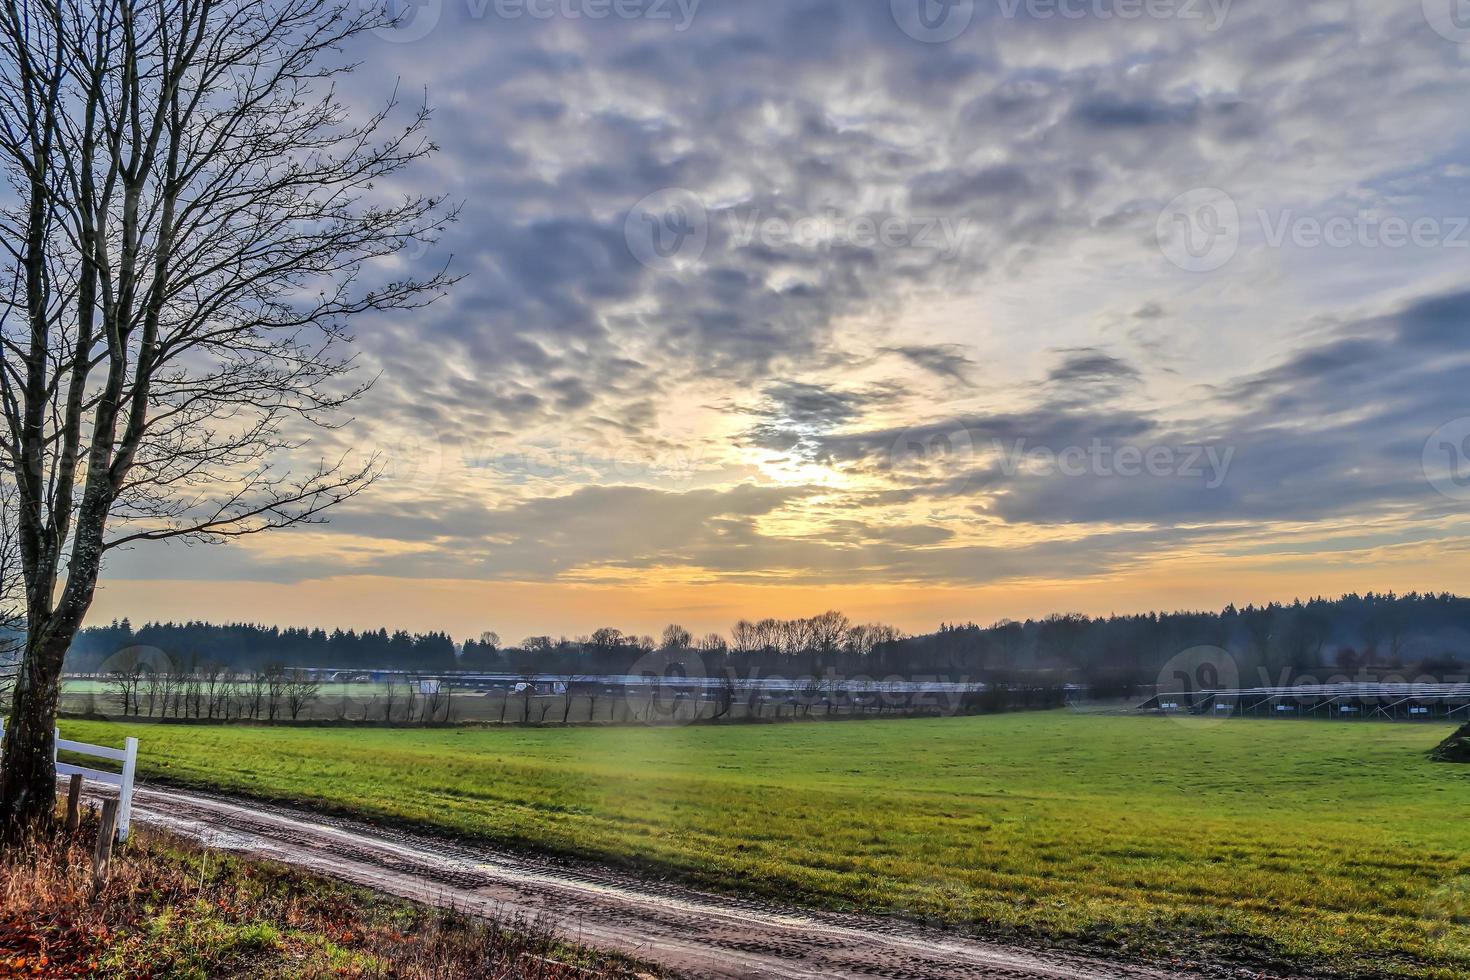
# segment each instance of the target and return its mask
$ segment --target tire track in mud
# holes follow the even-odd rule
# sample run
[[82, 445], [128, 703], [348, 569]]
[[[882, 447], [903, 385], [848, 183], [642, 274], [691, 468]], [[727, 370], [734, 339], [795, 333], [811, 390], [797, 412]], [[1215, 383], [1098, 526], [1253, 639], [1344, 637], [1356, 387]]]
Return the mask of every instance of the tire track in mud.
[[273, 805], [140, 785], [134, 800], [135, 819], [214, 846], [273, 859], [404, 897], [480, 915], [531, 922], [583, 945], [626, 953], [689, 976], [728, 978], [850, 978], [856, 980], [1158, 980], [1171, 977], [1267, 976], [1244, 970], [1180, 972], [1056, 951], [1026, 950], [881, 917], [800, 910], [753, 899], [716, 895], [614, 869], [522, 855]]

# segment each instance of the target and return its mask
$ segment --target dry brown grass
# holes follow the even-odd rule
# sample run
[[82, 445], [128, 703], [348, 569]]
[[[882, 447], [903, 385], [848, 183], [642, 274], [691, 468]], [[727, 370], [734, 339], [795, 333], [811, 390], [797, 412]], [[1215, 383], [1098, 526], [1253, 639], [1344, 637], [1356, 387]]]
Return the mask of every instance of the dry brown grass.
[[96, 833], [96, 818], [90, 815], [77, 835], [40, 842], [0, 857], [0, 976], [158, 978], [249, 976], [253, 978], [297, 977], [552, 980], [649, 976], [651, 972], [627, 961], [569, 947], [525, 923], [490, 923], [397, 900], [269, 862], [245, 860], [142, 828], [117, 855], [110, 881], [98, 891], [91, 880], [91, 845]]

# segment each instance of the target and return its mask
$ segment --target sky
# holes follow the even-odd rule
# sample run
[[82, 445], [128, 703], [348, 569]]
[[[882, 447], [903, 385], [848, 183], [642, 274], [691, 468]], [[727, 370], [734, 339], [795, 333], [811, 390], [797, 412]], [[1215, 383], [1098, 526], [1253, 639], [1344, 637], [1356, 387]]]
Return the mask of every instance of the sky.
[[377, 380], [341, 429], [317, 433], [302, 457], [380, 454], [384, 477], [324, 525], [217, 546], [151, 545], [114, 556], [91, 618], [220, 620], [574, 636], [605, 625], [652, 634], [667, 622], [722, 632], [737, 618], [840, 610], [921, 633], [944, 621], [1191, 608], [1373, 589], [1470, 591], [1470, 343], [1470, 18], [1455, 0], [827, 0], [417, 0], [343, 56], [360, 62], [343, 95], [366, 112], [394, 92], [429, 99], [438, 152], [396, 189], [449, 194], [462, 217], [437, 243], [412, 243], [387, 272], [449, 266], [464, 279], [431, 308], [357, 322], [358, 363]]

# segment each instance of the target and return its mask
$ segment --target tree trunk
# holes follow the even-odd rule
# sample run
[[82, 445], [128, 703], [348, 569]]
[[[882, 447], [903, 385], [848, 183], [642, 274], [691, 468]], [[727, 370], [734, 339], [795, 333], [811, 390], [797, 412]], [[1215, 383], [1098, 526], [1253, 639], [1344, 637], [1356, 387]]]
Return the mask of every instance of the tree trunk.
[[56, 800], [54, 745], [60, 674], [64, 657], [72, 638], [71, 631], [62, 635], [52, 632], [33, 633], [28, 637], [24, 667], [15, 688], [10, 716], [6, 727], [3, 761], [0, 765], [0, 841], [8, 845], [19, 844], [31, 830], [47, 828], [53, 819]]

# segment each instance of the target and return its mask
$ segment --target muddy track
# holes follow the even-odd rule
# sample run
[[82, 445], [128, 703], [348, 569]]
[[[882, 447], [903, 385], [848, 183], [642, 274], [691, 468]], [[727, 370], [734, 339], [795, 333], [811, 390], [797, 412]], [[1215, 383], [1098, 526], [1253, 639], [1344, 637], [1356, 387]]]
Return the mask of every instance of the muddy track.
[[1166, 977], [1267, 976], [1245, 971], [1176, 972], [1061, 952], [1024, 950], [881, 917], [815, 912], [697, 891], [678, 885], [607, 868], [529, 857], [287, 808], [168, 789], [140, 787], [134, 802], [135, 819], [209, 844], [293, 864], [400, 896], [480, 914], [531, 921], [587, 946], [623, 952], [694, 977], [853, 978], [1000, 980], [1154, 980]]

